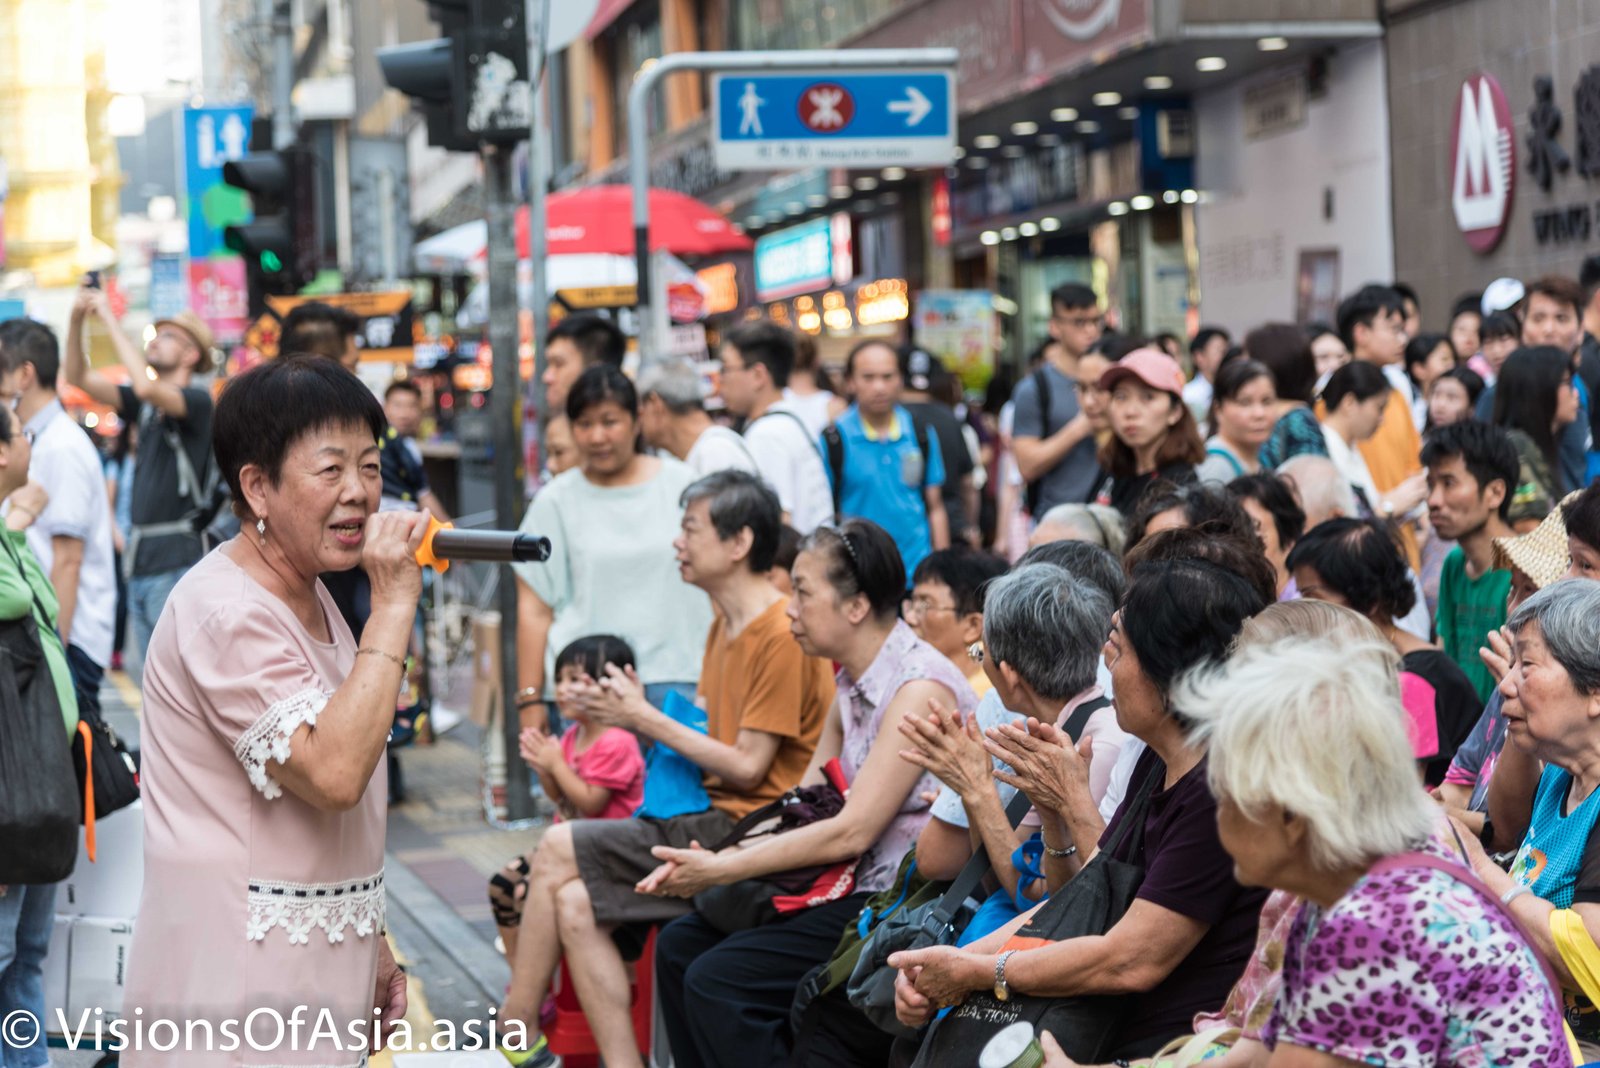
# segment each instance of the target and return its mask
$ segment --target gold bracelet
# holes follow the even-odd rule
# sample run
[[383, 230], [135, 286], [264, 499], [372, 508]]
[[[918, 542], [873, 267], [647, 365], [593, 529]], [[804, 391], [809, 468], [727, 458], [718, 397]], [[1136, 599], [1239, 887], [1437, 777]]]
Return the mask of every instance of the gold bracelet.
[[404, 677], [406, 670], [406, 663], [404, 659], [386, 651], [373, 647], [359, 647], [356, 653], [357, 656], [366, 655], [378, 656], [390, 661], [400, 668]]

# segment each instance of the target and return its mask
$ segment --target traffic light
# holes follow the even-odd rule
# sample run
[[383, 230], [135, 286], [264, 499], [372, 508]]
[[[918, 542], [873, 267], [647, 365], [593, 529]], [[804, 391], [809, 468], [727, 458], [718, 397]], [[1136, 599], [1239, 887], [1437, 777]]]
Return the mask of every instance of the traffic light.
[[388, 86], [416, 99], [426, 120], [429, 141], [433, 146], [460, 151], [475, 151], [483, 142], [512, 143], [527, 137], [531, 113], [524, 0], [430, 0], [429, 12], [446, 36], [429, 41], [381, 48], [375, 53]]
[[224, 183], [251, 195], [254, 220], [224, 228], [224, 244], [245, 259], [252, 317], [265, 311], [265, 296], [294, 294], [311, 281], [321, 268], [321, 246], [314, 157], [306, 148], [295, 146], [271, 152], [251, 153], [224, 165], [222, 175]]

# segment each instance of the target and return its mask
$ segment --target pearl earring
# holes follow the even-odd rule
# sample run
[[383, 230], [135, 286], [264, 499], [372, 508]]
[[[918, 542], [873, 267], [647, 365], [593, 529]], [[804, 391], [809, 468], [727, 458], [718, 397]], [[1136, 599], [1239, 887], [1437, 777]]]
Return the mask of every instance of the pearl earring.
[[260, 544], [264, 546], [266, 542], [266, 526], [264, 518], [259, 518], [256, 524], [256, 528]]

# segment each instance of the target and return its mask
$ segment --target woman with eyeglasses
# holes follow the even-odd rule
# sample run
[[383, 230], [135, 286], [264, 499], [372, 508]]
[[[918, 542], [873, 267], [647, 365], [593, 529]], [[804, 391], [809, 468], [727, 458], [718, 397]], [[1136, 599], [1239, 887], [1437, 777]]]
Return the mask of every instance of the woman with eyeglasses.
[[[789, 608], [792, 632], [806, 654], [838, 662], [837, 694], [803, 784], [820, 784], [827, 763], [838, 760], [850, 789], [839, 814], [746, 847], [724, 851], [655, 849], [663, 864], [638, 885], [640, 892], [690, 898], [709, 887], [857, 858], [854, 892], [837, 900], [792, 912], [762, 926], [726, 934], [697, 911], [662, 928], [656, 946], [656, 975], [672, 1050], [679, 1062], [721, 1067], [788, 1063], [794, 1039], [788, 1019], [796, 988], [807, 971], [828, 959], [846, 925], [856, 917], [868, 895], [888, 888], [926, 821], [937, 780], [901, 758], [900, 722], [935, 705], [970, 715], [977, 701], [960, 670], [898, 617], [906, 579], [899, 551], [886, 531], [867, 520], [849, 519], [841, 526], [823, 525], [805, 539], [793, 570], [794, 595]], [[808, 1048], [809, 1063], [858, 1063], [859, 1054], [842, 1035], [837, 1049]]]

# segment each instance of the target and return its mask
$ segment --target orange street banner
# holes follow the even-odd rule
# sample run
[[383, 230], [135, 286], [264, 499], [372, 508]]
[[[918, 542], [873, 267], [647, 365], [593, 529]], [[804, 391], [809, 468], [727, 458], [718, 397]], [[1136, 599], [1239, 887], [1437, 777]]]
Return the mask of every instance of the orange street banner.
[[259, 352], [264, 358], [275, 358], [278, 354], [283, 321], [293, 309], [304, 304], [315, 302], [347, 310], [359, 320], [356, 340], [363, 362], [411, 363], [413, 356], [414, 322], [411, 291], [407, 290], [330, 294], [315, 296], [270, 296], [266, 298], [269, 311], [258, 318], [246, 331], [245, 344]]

